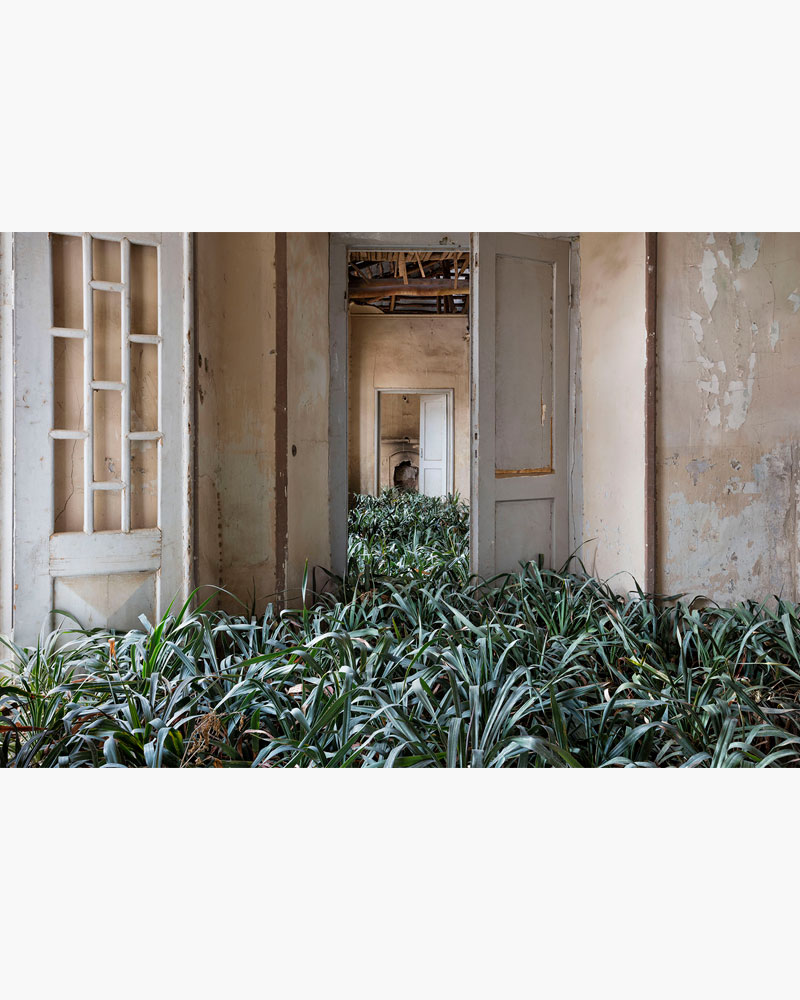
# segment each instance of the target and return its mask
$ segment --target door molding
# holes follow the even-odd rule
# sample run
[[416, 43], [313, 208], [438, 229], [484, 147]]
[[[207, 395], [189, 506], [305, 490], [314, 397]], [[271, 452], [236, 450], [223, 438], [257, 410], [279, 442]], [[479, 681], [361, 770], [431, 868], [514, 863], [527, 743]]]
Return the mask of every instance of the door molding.
[[380, 429], [381, 423], [380, 400], [381, 394], [418, 395], [445, 395], [447, 400], [447, 443], [448, 449], [447, 472], [447, 493], [452, 494], [454, 488], [455, 466], [455, 432], [454, 409], [454, 388], [387, 388], [375, 387], [374, 392], [374, 412], [375, 416], [374, 437], [375, 470], [373, 479], [374, 493], [378, 495], [380, 488]]

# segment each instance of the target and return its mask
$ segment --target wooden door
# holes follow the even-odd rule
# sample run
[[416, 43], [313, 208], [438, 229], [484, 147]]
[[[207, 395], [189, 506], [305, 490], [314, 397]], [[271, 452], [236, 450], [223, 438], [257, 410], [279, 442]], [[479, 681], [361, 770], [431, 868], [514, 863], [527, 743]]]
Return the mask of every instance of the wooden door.
[[73, 613], [85, 627], [137, 627], [140, 614], [158, 618], [173, 598], [183, 599], [189, 584], [189, 360], [185, 310], [190, 253], [186, 234], [132, 233], [98, 234], [17, 233], [14, 238], [15, 448], [14, 493], [14, 636], [17, 643], [34, 643], [41, 626], [50, 627], [53, 607]]
[[568, 556], [569, 243], [517, 234], [480, 233], [473, 237], [472, 276], [473, 421], [471, 558], [473, 571], [485, 578], [519, 568], [520, 562], [542, 558], [546, 566], [559, 568]]

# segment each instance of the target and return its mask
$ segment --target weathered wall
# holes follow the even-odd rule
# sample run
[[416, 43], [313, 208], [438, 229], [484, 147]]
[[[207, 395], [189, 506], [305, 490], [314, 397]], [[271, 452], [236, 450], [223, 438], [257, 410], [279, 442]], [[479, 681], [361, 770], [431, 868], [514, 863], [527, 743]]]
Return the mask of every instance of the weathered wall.
[[[197, 582], [220, 585], [247, 602], [254, 596], [259, 609], [275, 596], [277, 575], [276, 455], [276, 270], [274, 233], [204, 233], [195, 236], [197, 355]], [[287, 234], [286, 267], [287, 325], [286, 586], [290, 600], [298, 595], [305, 563], [327, 566], [331, 560], [328, 530], [328, 234]], [[221, 606], [236, 608], [234, 599], [222, 597]]]
[[[583, 495], [583, 559], [589, 569], [605, 578], [621, 572], [631, 574], [639, 583], [644, 581], [645, 557], [644, 423], [645, 315], [645, 233], [582, 233], [580, 239], [580, 293]], [[621, 591], [631, 587], [631, 576], [620, 576], [613, 583]]]
[[290, 594], [296, 593], [302, 582], [305, 564], [330, 567], [330, 550], [328, 504], [329, 343], [328, 292], [329, 274], [327, 233], [290, 233], [287, 238], [288, 306], [288, 382], [287, 405], [288, 458], [287, 479], [288, 515], [288, 551], [286, 581]]
[[[13, 468], [13, 354], [12, 348], [13, 330], [12, 309], [13, 305], [12, 264], [12, 233], [3, 231], [0, 235], [0, 633], [8, 634], [11, 630], [13, 594], [12, 562]], [[0, 653], [0, 662], [5, 654]]]
[[[275, 245], [274, 233], [198, 233], [195, 237], [195, 269], [197, 350], [196, 390], [197, 394], [196, 583], [223, 586], [245, 601], [254, 595], [262, 607], [275, 590]], [[219, 603], [228, 608], [238, 607], [232, 599], [224, 596]]]
[[659, 587], [667, 593], [696, 592], [726, 603], [745, 598], [761, 599], [776, 594], [797, 599], [798, 551], [797, 521], [800, 340], [800, 234], [664, 233], [658, 237], [658, 537]]
[[375, 454], [374, 436], [375, 422], [374, 392], [376, 388], [454, 388], [455, 488], [463, 498], [469, 499], [469, 444], [470, 422], [469, 389], [469, 351], [467, 317], [461, 316], [397, 316], [352, 313], [350, 317], [349, 342], [349, 412], [348, 423], [349, 491], [368, 493], [374, 490]]

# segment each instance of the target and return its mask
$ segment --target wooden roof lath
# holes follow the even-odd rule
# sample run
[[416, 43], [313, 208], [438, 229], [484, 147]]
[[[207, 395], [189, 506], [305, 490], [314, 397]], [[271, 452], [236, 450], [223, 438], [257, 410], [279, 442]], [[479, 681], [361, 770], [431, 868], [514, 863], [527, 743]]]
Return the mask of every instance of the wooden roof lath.
[[348, 296], [350, 302], [375, 305], [385, 313], [411, 314], [442, 313], [448, 314], [467, 313], [470, 292], [469, 253], [465, 251], [379, 250], [350, 250], [348, 256]]

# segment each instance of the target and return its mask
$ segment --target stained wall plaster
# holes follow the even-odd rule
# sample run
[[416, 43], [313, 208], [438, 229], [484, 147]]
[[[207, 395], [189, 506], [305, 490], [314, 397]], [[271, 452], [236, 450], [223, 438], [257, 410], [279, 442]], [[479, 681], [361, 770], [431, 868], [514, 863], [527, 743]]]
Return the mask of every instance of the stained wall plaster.
[[800, 387], [800, 319], [793, 298], [800, 284], [800, 233], [667, 233], [659, 235], [658, 340], [658, 586], [663, 592], [701, 594], [724, 603], [747, 598], [761, 599], [775, 593], [797, 599], [798, 555], [797, 514], [798, 499], [797, 446], [800, 417], [796, 401]]
[[[0, 237], [0, 633], [10, 634], [12, 626], [13, 582], [12, 570], [13, 480], [13, 313], [12, 236], [11, 232], [1, 232]], [[6, 653], [0, 653], [1, 660]]]
[[[195, 240], [197, 349], [196, 390], [197, 453], [196, 458], [197, 583], [222, 587], [259, 610], [276, 597], [276, 361], [276, 270], [274, 233], [198, 233]], [[287, 551], [286, 582], [291, 600], [299, 593], [306, 561], [324, 566], [331, 564], [328, 525], [328, 234], [291, 233], [287, 235]], [[222, 592], [214, 602], [232, 610], [242, 610], [235, 598]]]
[[[195, 272], [197, 337], [196, 402], [197, 447], [196, 468], [196, 580], [199, 585], [210, 584], [225, 588], [244, 601], [253, 596], [260, 608], [273, 596], [275, 587], [275, 233], [197, 233], [195, 239]], [[231, 610], [242, 608], [232, 596], [219, 594], [218, 603]]]

